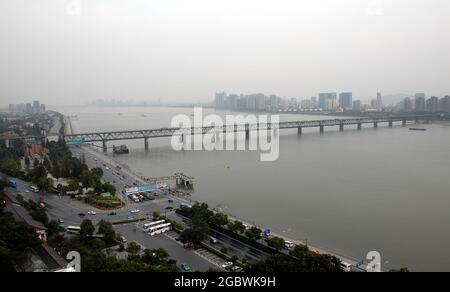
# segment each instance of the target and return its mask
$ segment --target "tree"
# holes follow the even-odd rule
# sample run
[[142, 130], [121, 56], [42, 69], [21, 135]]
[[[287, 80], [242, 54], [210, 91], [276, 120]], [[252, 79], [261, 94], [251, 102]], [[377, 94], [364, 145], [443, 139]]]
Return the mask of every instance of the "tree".
[[93, 179], [91, 171], [87, 169], [86, 169], [84, 170], [83, 170], [80, 176], [80, 182], [81, 182], [83, 187], [86, 188], [87, 188], [91, 187], [93, 183]]
[[36, 183], [37, 187], [41, 190], [45, 190], [46, 191], [50, 190], [53, 186], [53, 179], [44, 177], [42, 177], [38, 179]]
[[277, 237], [273, 237], [269, 239], [267, 243], [268, 243], [269, 246], [279, 251], [282, 250], [285, 245], [285, 243], [284, 239]]
[[223, 226], [228, 224], [228, 218], [226, 214], [221, 213], [217, 213], [212, 216], [211, 221], [210, 223], [217, 226]]
[[132, 255], [136, 255], [140, 252], [141, 248], [142, 247], [138, 244], [134, 242], [130, 242], [128, 245], [126, 250], [127, 252], [128, 253]]
[[80, 237], [83, 238], [92, 237], [93, 233], [95, 232], [95, 228], [91, 220], [84, 219], [80, 227], [81, 228], [80, 233]]
[[239, 221], [235, 221], [233, 225], [231, 227], [233, 228], [230, 230], [236, 233], [244, 233], [246, 229], [245, 228], [245, 227], [243, 223]]
[[262, 238], [261, 233], [262, 233], [261, 229], [258, 228], [254, 226], [245, 232], [245, 235], [251, 240], [256, 241], [261, 239]]
[[24, 161], [27, 169], [29, 169], [29, 168], [31, 164], [31, 162], [28, 156], [25, 156], [25, 157]]
[[103, 190], [105, 193], [109, 193], [114, 194], [116, 193], [116, 188], [111, 183], [107, 182], [108, 183], [103, 184]]
[[180, 234], [180, 238], [181, 242], [190, 245], [198, 245], [203, 241], [207, 239], [209, 235], [209, 225], [204, 221], [196, 217], [191, 220], [191, 228], [185, 230]]
[[153, 218], [159, 218], [161, 215], [159, 211], [154, 211], [153, 214]]
[[72, 178], [68, 180], [68, 185], [67, 187], [68, 191], [75, 192], [73, 191], [78, 191], [80, 187], [78, 180], [76, 178]]
[[93, 175], [99, 177], [97, 178], [102, 178], [104, 174], [103, 169], [98, 167], [94, 168], [91, 171]]
[[116, 240], [116, 232], [115, 232], [111, 223], [107, 221], [103, 220], [102, 220], [97, 224], [98, 228], [98, 234], [102, 234], [104, 235], [104, 239], [106, 243], [111, 244], [115, 242]]

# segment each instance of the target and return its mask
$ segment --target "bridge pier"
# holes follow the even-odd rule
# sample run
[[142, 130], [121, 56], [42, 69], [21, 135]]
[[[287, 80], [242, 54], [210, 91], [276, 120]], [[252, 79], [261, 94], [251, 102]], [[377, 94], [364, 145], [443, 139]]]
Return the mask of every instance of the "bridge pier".
[[374, 128], [378, 128], [378, 122], [374, 122]]
[[324, 125], [320, 125], [320, 133], [324, 133]]
[[407, 119], [403, 119], [402, 121], [402, 125], [405, 126], [406, 126], [407, 121], [405, 120]]
[[389, 127], [393, 127], [393, 121], [389, 121]]
[[360, 130], [362, 130], [362, 123], [358, 123], [357, 125], [357, 129]]
[[302, 127], [298, 127], [298, 135], [302, 135]]
[[343, 132], [344, 130], [344, 124], [340, 124], [339, 127], [340, 132]]
[[148, 137], [144, 137], [144, 143], [145, 151], [147, 152], [149, 149], [149, 139]]
[[107, 153], [107, 140], [103, 140], [102, 143], [103, 152], [106, 153]]

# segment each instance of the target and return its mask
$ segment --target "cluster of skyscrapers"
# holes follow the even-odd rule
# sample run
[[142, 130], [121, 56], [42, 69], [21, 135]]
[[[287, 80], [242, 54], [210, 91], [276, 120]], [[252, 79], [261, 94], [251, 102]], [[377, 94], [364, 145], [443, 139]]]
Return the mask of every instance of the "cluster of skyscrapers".
[[443, 98], [433, 96], [427, 99], [424, 93], [415, 93], [414, 99], [407, 97], [398, 105], [398, 110], [405, 112], [411, 112], [426, 113], [424, 112], [433, 113], [450, 113], [450, 96], [446, 96]]
[[371, 99], [369, 103], [364, 103], [360, 100], [353, 100], [353, 92], [344, 92], [338, 93], [334, 92], [326, 93], [319, 93], [318, 97], [314, 96], [308, 99], [285, 98], [274, 95], [254, 94], [247, 95], [239, 94], [228, 94], [224, 92], [215, 93], [215, 107], [219, 109], [225, 109], [241, 111], [261, 111], [278, 112], [282, 111], [295, 112], [299, 111], [304, 112], [312, 111], [317, 112], [342, 112], [346, 111], [363, 112], [427, 112], [436, 113], [441, 112], [446, 113], [450, 112], [450, 95], [443, 98], [433, 97], [427, 99], [424, 93], [416, 93], [414, 98], [406, 97], [400, 102], [393, 104], [384, 104], [382, 94], [377, 92], [376, 98]]
[[46, 112], [46, 108], [45, 104], [41, 104], [38, 100], [36, 100], [32, 102], [34, 103], [14, 104], [10, 104], [9, 107], [9, 111], [12, 113], [17, 113], [31, 115], [36, 115], [41, 114]]
[[[215, 107], [219, 109], [258, 111], [336, 111], [353, 110], [355, 103], [353, 100], [353, 95], [351, 92], [334, 93], [320, 93], [318, 97], [314, 96], [308, 99], [286, 98], [274, 95], [254, 94], [246, 95], [228, 94], [224, 92], [215, 93]], [[356, 101], [357, 106], [361, 107], [361, 101]]]

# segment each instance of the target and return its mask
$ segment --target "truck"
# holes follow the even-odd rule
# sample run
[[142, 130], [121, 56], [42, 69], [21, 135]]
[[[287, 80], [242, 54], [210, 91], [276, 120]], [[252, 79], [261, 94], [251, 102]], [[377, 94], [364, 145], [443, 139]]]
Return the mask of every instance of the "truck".
[[9, 181], [8, 179], [8, 186], [12, 188], [17, 188], [17, 182], [14, 180], [10, 179]]

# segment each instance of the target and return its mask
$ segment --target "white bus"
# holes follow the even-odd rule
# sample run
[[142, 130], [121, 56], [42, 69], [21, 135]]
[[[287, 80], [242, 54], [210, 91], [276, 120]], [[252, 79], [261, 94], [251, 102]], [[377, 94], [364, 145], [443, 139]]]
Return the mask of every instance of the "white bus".
[[68, 226], [67, 228], [67, 232], [70, 233], [75, 234], [79, 234], [81, 230], [81, 228], [77, 226]]
[[150, 227], [158, 225], [165, 223], [165, 220], [158, 220], [160, 221], [150, 222], [152, 223], [147, 223], [143, 225], [144, 229], [146, 230]]
[[152, 236], [156, 235], [161, 234], [163, 233], [171, 230], [171, 223], [166, 223], [164, 224], [158, 225], [151, 227], [147, 230], [149, 235]]

